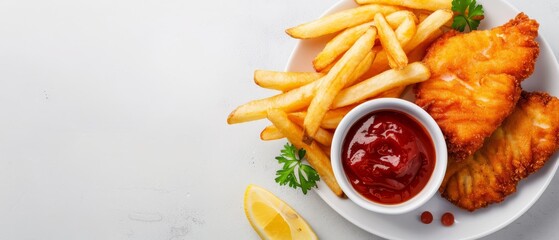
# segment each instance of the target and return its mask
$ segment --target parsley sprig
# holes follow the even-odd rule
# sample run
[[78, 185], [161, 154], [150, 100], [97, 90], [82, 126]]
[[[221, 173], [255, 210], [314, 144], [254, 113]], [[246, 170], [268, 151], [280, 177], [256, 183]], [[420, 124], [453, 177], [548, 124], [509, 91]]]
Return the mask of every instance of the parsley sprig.
[[484, 17], [484, 11], [482, 5], [477, 5], [476, 0], [452, 0], [452, 11], [456, 12], [453, 20], [452, 27], [453, 28], [463, 33], [467, 25], [470, 31], [477, 29], [481, 21]]
[[304, 149], [298, 149], [290, 143], [286, 143], [281, 151], [281, 155], [275, 158], [279, 163], [283, 165], [282, 169], [277, 171], [275, 181], [281, 185], [289, 184], [289, 186], [295, 189], [299, 187], [305, 195], [312, 187], [316, 187], [316, 182], [320, 180], [319, 176], [315, 169], [308, 165], [302, 163], [306, 152]]

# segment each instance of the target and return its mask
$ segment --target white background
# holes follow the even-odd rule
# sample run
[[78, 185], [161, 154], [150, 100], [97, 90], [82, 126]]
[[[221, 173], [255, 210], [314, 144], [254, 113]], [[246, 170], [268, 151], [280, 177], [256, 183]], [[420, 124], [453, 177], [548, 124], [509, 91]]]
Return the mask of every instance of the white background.
[[[258, 239], [244, 215], [242, 204], [244, 191], [248, 184], [254, 183], [269, 189], [296, 209], [323, 239], [379, 239], [349, 223], [332, 210], [313, 192], [307, 195], [275, 183], [274, 175], [279, 166], [274, 159], [284, 141], [262, 142], [258, 136], [266, 121], [230, 126], [226, 124], [227, 115], [239, 104], [274, 93], [254, 86], [252, 75], [255, 69], [283, 70], [296, 41], [284, 33], [285, 28], [316, 18], [337, 0], [251, 0], [219, 1], [151, 0], [139, 1], [123, 0], [73, 1], [0, 0], [0, 239]], [[503, 230], [491, 235], [486, 239], [552, 239], [557, 237], [559, 220], [559, 180], [556, 176], [539, 201], [525, 214]], [[559, 52], [559, 2], [552, 0], [529, 1], [513, 0], [512, 4], [540, 22], [540, 33], [551, 45], [556, 57]]]

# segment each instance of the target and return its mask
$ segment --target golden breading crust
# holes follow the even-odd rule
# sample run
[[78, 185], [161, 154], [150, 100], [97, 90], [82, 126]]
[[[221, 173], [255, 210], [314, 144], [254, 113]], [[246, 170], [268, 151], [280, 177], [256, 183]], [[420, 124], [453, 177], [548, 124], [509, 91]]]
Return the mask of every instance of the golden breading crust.
[[532, 74], [539, 51], [539, 45], [535, 40], [539, 24], [521, 12], [517, 17], [504, 25], [491, 30], [479, 31], [463, 34], [452, 31], [446, 34], [434, 43], [429, 49], [424, 61], [431, 71], [431, 78], [424, 82], [417, 84], [415, 88], [416, 98], [415, 102], [426, 110], [436, 121], [440, 127], [446, 139], [450, 155], [456, 159], [464, 159], [480, 148], [484, 142], [511, 112], [515, 105], [521, 92], [520, 82]]
[[537, 92], [531, 93], [523, 92], [513, 112], [493, 134], [487, 140], [481, 149], [462, 161], [449, 160], [446, 175], [439, 190], [443, 197], [459, 207], [472, 211], [492, 203], [502, 202], [506, 196], [515, 192], [517, 183], [522, 179], [541, 168], [551, 156], [559, 147], [559, 99], [545, 93]]

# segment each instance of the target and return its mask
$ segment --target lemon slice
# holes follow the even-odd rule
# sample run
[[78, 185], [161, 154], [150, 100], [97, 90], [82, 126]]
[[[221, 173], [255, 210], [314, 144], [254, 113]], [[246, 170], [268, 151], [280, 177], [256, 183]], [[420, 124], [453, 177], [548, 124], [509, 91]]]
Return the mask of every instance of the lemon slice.
[[244, 207], [246, 215], [250, 223], [262, 239], [317, 239], [316, 235], [311, 228], [300, 215], [284, 202], [265, 189], [254, 185], [249, 185], [245, 191], [244, 202]]

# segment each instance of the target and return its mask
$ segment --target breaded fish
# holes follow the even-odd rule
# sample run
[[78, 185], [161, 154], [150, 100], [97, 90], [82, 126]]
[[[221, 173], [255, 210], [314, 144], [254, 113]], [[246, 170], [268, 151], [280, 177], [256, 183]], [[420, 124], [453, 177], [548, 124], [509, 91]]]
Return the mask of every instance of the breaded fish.
[[445, 34], [432, 45], [423, 61], [431, 69], [431, 79], [416, 85], [415, 90], [416, 98], [415, 102], [426, 110], [436, 121], [440, 127], [446, 139], [450, 155], [456, 159], [463, 159], [479, 149], [484, 142], [511, 112], [515, 105], [521, 92], [520, 83], [532, 74], [539, 51], [539, 46], [535, 39], [538, 33], [538, 23], [521, 12], [517, 17], [502, 26], [489, 30], [472, 32], [464, 34], [453, 31]]
[[487, 140], [481, 149], [462, 161], [449, 160], [446, 175], [440, 188], [441, 195], [459, 207], [472, 211], [492, 203], [502, 202], [506, 196], [515, 192], [517, 183], [522, 179], [541, 168], [551, 156], [559, 148], [559, 99], [545, 93], [535, 92], [531, 93], [523, 92], [513, 112], [493, 134]]

